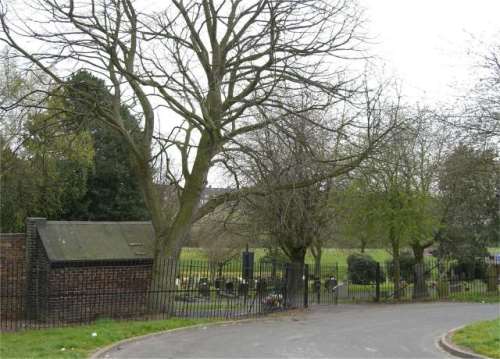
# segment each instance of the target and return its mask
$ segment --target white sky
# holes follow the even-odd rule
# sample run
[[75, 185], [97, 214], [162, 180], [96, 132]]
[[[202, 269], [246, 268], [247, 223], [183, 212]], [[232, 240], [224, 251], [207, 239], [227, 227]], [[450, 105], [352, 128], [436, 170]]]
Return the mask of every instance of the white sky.
[[369, 33], [376, 40], [371, 49], [374, 54], [381, 57], [386, 66], [386, 71], [400, 79], [403, 84], [403, 94], [414, 99], [432, 103], [450, 101], [458, 88], [472, 83], [474, 76], [473, 67], [478, 61], [477, 55], [466, 53], [484, 50], [487, 44], [500, 43], [500, 0], [360, 0], [360, 4], [366, 9], [365, 15], [369, 22], [367, 26]]
[[[403, 95], [410, 104], [417, 101], [434, 105], [445, 102], [452, 102], [456, 95], [463, 94], [467, 87], [471, 87], [475, 81], [474, 65], [478, 63], [479, 57], [474, 53], [485, 51], [488, 44], [500, 43], [500, 0], [357, 0], [365, 10], [365, 16], [367, 20], [366, 31], [373, 40], [369, 52], [381, 58], [377, 63], [385, 63], [385, 74], [401, 79]], [[161, 0], [142, 0], [147, 4], [165, 6]], [[24, 1], [6, 0], [15, 3]], [[209, 178], [213, 185], [213, 175]]]

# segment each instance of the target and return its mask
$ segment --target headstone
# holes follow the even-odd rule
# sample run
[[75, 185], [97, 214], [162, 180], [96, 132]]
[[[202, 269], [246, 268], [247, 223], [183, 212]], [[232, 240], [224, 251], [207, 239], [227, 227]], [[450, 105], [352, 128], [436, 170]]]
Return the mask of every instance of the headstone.
[[234, 292], [234, 283], [231, 281], [229, 281], [225, 283], [225, 293], [228, 294], [232, 295]]
[[256, 291], [258, 295], [264, 295], [267, 290], [267, 284], [265, 280], [263, 279], [258, 279], [256, 283]]
[[332, 290], [336, 287], [338, 283], [337, 279], [333, 276], [332, 276], [325, 280], [325, 287], [328, 291]]
[[198, 285], [198, 291], [201, 296], [206, 298], [210, 297], [210, 288], [208, 278], [200, 278]]
[[249, 285], [248, 287], [248, 282], [243, 281], [239, 283], [238, 288], [238, 295], [241, 296], [246, 296], [248, 295], [248, 291]]
[[246, 251], [242, 253], [242, 278], [248, 282], [252, 280], [253, 280], [254, 262], [254, 253], [252, 252]]

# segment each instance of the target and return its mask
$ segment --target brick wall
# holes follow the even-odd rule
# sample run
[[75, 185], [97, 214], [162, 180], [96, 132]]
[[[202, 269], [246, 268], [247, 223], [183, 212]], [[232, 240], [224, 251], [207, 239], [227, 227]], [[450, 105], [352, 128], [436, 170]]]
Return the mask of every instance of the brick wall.
[[142, 265], [98, 266], [88, 266], [57, 268], [52, 268], [49, 273], [48, 283], [47, 312], [42, 316], [46, 321], [81, 322], [90, 321], [100, 318], [124, 318], [140, 316], [147, 313], [147, 291], [149, 286], [151, 273], [151, 264]]
[[35, 225], [45, 220], [37, 218], [27, 220], [27, 234], [0, 234], [0, 327], [16, 327], [12, 323], [21, 323], [27, 320], [33, 320], [40, 323], [75, 322], [93, 321], [98, 318], [120, 318], [139, 317], [148, 313], [148, 292], [151, 276], [151, 262], [126, 262], [114, 265], [99, 263], [73, 264], [67, 263], [50, 265]]
[[23, 296], [26, 282], [25, 269], [25, 235], [22, 233], [7, 233], [9, 234], [0, 233], [0, 315], [2, 320], [14, 320], [22, 318], [24, 310], [24, 303]]
[[25, 259], [25, 245], [26, 245], [24, 233], [0, 233], [0, 267], [3, 267], [12, 263], [19, 263], [23, 264]]

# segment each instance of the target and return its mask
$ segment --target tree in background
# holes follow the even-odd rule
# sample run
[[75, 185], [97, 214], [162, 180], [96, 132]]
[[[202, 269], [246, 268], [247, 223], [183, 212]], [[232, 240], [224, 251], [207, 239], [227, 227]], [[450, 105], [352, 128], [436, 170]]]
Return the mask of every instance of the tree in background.
[[[310, 113], [302, 116], [308, 116], [312, 122], [295, 120], [291, 117], [284, 128], [277, 129], [269, 128], [260, 132], [252, 141], [255, 153], [249, 156], [247, 166], [242, 169], [248, 182], [253, 186], [260, 189], [264, 195], [247, 196], [243, 205], [250, 222], [255, 223], [258, 229], [263, 233], [284, 252], [290, 263], [287, 288], [292, 305], [295, 297], [300, 295], [301, 281], [306, 253], [311, 247], [315, 258], [315, 266], [318, 276], [321, 258], [321, 247], [328, 235], [329, 223], [331, 215], [328, 205], [330, 189], [333, 179], [324, 175], [330, 171], [330, 166], [326, 162], [335, 158], [334, 150], [329, 138], [330, 132], [319, 128], [311, 123], [321, 123], [326, 127], [328, 121], [321, 117], [321, 113]], [[305, 182], [312, 182], [307, 186], [293, 186]], [[320, 182], [314, 179], [322, 177], [326, 178]], [[280, 190], [272, 190], [282, 186], [287, 187]]]
[[[2, 144], [1, 191], [2, 231], [23, 231], [25, 218], [29, 216], [39, 216], [57, 220], [140, 220], [147, 219], [148, 215], [129, 160], [129, 149], [124, 143], [123, 138], [95, 120], [96, 113], [101, 107], [109, 106], [110, 96], [103, 82], [85, 72], [80, 72], [73, 77], [66, 87], [49, 98], [44, 110], [28, 114], [17, 134], [17, 144]], [[123, 107], [124, 115], [132, 132], [138, 121]], [[87, 100], [84, 104], [78, 95], [83, 92], [96, 100], [90, 108]]]
[[2, 198], [0, 205], [2, 216], [2, 231], [23, 231], [25, 218], [29, 216], [38, 216], [56, 219], [64, 218], [68, 210], [82, 207], [81, 200], [87, 189], [86, 185], [87, 175], [92, 165], [93, 150], [90, 136], [87, 132], [75, 133], [68, 132], [59, 126], [58, 120], [59, 112], [50, 108], [57, 99], [53, 97], [47, 106], [48, 110], [42, 112], [31, 114], [24, 124], [22, 144], [16, 147], [15, 151], [8, 145], [3, 146], [0, 178], [2, 182], [1, 190]]
[[20, 157], [7, 146], [2, 143], [2, 148], [0, 156], [0, 199], [0, 231], [4, 233], [9, 232], [20, 232], [23, 230], [26, 217], [30, 215], [30, 206], [36, 193], [34, 183], [33, 173], [28, 162]]
[[40, 105], [45, 99], [44, 93], [47, 87], [43, 84], [48, 80], [43, 72], [34, 70], [28, 73], [24, 73], [16, 60], [15, 53], [8, 47], [0, 49], [0, 128], [2, 139], [2, 150], [7, 146], [15, 152], [17, 147], [21, 145], [20, 140], [24, 133], [26, 121], [40, 111]]
[[460, 98], [461, 104], [466, 104], [461, 113], [458, 114], [453, 124], [462, 129], [469, 138], [467, 140], [475, 139], [481, 142], [492, 140], [493, 142], [498, 141], [500, 134], [500, 42], [490, 44], [478, 54], [478, 64], [474, 70], [478, 75], [477, 81], [465, 98]]
[[500, 242], [499, 200], [500, 166], [495, 152], [490, 149], [483, 150], [474, 148], [461, 144], [454, 149], [445, 159], [439, 177], [439, 191], [444, 213], [443, 218], [444, 228], [439, 238], [439, 252], [442, 257], [449, 256], [455, 258], [472, 260], [476, 257], [486, 255], [488, 244], [495, 245]]
[[218, 268], [219, 276], [222, 272], [222, 267], [234, 259], [238, 258], [247, 245], [252, 245], [256, 239], [251, 237], [244, 219], [243, 219], [238, 211], [231, 208], [219, 208], [193, 225], [191, 236], [191, 241], [197, 246], [201, 248], [208, 262]]
[[419, 266], [415, 286], [414, 296], [425, 296], [426, 291], [423, 273], [423, 257], [424, 249], [433, 244], [435, 239], [435, 234], [439, 229], [439, 208], [432, 194], [432, 186], [436, 178], [440, 155], [442, 139], [431, 135], [438, 130], [432, 126], [432, 116], [420, 111], [413, 113], [407, 111], [405, 115], [395, 112], [390, 115], [400, 117], [401, 126], [395, 131], [380, 150], [371, 157], [355, 175], [354, 179], [348, 187], [341, 193], [338, 205], [344, 212], [341, 222], [342, 233], [364, 242], [378, 243], [389, 247], [393, 258], [394, 295], [396, 299], [400, 297], [400, 252], [403, 247], [412, 247], [416, 262]]
[[364, 253], [366, 248], [370, 246], [377, 247], [381, 247], [383, 242], [380, 237], [381, 229], [377, 226], [381, 224], [378, 218], [377, 212], [373, 210], [373, 206], [378, 200], [377, 194], [371, 191], [368, 184], [364, 181], [362, 177], [358, 178], [355, 174], [342, 188], [332, 191], [331, 200], [331, 205], [338, 218], [337, 223], [339, 235], [343, 244], [349, 244], [360, 248], [360, 252]]
[[[129, 147], [123, 137], [97, 120], [100, 111], [111, 106], [111, 96], [103, 81], [85, 71], [80, 71], [71, 77], [65, 88], [65, 92], [61, 97], [63, 101], [62, 108], [66, 117], [63, 125], [71, 127], [72, 131], [80, 132], [85, 131], [90, 133], [94, 151], [93, 166], [87, 177], [87, 190], [82, 200], [85, 204], [84, 208], [76, 208], [72, 211], [68, 211], [68, 219], [103, 220], [125, 221], [130, 220], [144, 220], [149, 218], [130, 157]], [[125, 127], [133, 137], [138, 135], [138, 121], [126, 107], [122, 106], [121, 111]], [[95, 103], [89, 103], [89, 98], [94, 99]], [[84, 100], [80, 94], [86, 93]]]

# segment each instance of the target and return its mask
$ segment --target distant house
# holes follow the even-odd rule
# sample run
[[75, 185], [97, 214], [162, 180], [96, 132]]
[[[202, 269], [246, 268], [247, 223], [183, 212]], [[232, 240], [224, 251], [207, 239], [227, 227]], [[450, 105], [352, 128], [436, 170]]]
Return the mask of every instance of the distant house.
[[207, 186], [203, 191], [200, 200], [200, 206], [204, 204], [211, 198], [222, 194], [227, 193], [233, 190], [232, 188], [227, 188], [215, 187]]
[[[232, 188], [215, 187], [207, 186], [203, 191], [200, 198], [200, 206], [204, 204], [211, 198], [215, 196], [229, 192], [233, 190]], [[174, 200], [176, 191], [175, 187], [171, 185], [162, 184], [157, 186], [158, 191], [163, 200], [168, 203]]]

